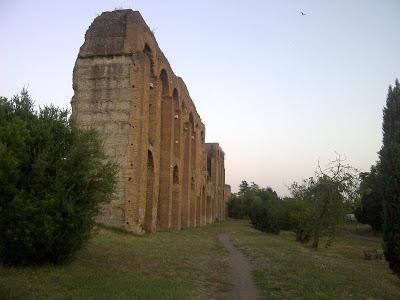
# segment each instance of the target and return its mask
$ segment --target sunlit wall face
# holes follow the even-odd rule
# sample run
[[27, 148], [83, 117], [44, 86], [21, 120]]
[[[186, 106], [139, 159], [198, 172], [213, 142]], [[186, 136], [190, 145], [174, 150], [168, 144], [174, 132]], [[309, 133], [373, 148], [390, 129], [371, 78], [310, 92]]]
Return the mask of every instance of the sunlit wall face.
[[241, 179], [254, 181], [263, 186], [270, 185], [282, 195], [287, 193], [286, 185], [293, 181], [312, 176], [318, 160], [325, 162], [335, 157], [335, 151], [346, 155], [349, 163], [361, 170], [367, 170], [376, 159], [381, 142], [382, 108], [385, 102], [388, 85], [400, 76], [400, 34], [400, 1], [210, 1], [90, 1], [0, 1], [0, 58], [0, 95], [10, 97], [26, 85], [38, 104], [53, 103], [67, 108], [72, 95], [72, 69], [85, 31], [95, 16], [103, 11], [119, 8], [131, 8], [139, 10], [153, 31], [161, 47], [177, 75], [183, 78], [207, 128], [206, 141], [219, 141], [226, 154], [226, 178], [235, 192]]

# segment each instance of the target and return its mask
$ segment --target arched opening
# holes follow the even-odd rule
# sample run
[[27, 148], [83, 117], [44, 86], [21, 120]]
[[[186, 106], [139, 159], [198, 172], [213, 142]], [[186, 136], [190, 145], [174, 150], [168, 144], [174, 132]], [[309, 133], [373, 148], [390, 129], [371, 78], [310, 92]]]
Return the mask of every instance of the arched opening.
[[173, 91], [173, 101], [174, 107], [175, 109], [179, 109], [179, 95], [177, 90], [176, 87]]
[[[198, 162], [197, 161], [197, 133], [195, 130], [195, 126], [193, 114], [194, 113], [190, 112], [188, 120], [189, 126], [188, 130], [190, 138], [190, 158], [189, 162], [190, 166], [191, 174], [197, 174], [197, 166]], [[199, 201], [198, 196], [196, 192], [196, 186], [195, 179], [196, 178], [192, 177], [190, 189], [190, 205], [189, 203], [190, 216], [189, 221], [192, 226], [195, 226], [197, 222], [198, 206]]]
[[212, 222], [212, 218], [213, 204], [211, 198], [211, 196], [207, 195], [206, 199], [207, 199], [206, 203], [207, 209], [206, 219], [207, 223], [211, 223]]
[[173, 171], [173, 183], [174, 185], [179, 184], [179, 174], [178, 167], [179, 166], [175, 165]]
[[171, 212], [171, 202], [172, 192], [171, 188], [172, 180], [171, 164], [172, 156], [172, 134], [173, 107], [171, 99], [168, 95], [169, 87], [167, 72], [163, 69], [160, 74], [161, 90], [161, 123], [160, 164], [159, 197], [159, 205], [158, 214], [159, 226], [161, 230], [166, 230], [170, 228]]
[[163, 69], [160, 74], [160, 77], [162, 89], [162, 96], [167, 96], [169, 93], [169, 82], [167, 73], [165, 69]]
[[[192, 177], [191, 196], [191, 221], [193, 226], [195, 226], [198, 219], [198, 212], [199, 206], [198, 208], [199, 201], [195, 183], [193, 178]], [[191, 133], [191, 163], [190, 161], [191, 166], [191, 170], [192, 174], [197, 174], [197, 166], [198, 162], [197, 151], [197, 132], [194, 131], [192, 126]]]
[[212, 158], [209, 154], [211, 153], [208, 153], [207, 158], [207, 181], [210, 182], [211, 182], [212, 178], [211, 176], [212, 174], [211, 168], [212, 166]]
[[153, 231], [153, 213], [154, 191], [154, 163], [153, 156], [150, 150], [148, 150], [147, 159], [147, 178], [146, 199], [145, 221], [145, 229], [148, 233]]
[[206, 224], [206, 193], [205, 186], [202, 187], [201, 196], [202, 207], [201, 214], [201, 222], [202, 224]]
[[147, 43], [145, 43], [143, 51], [144, 54], [149, 58], [151, 66], [151, 71], [153, 74], [154, 68], [154, 62], [153, 55], [152, 51], [150, 47]]
[[172, 228], [176, 229], [180, 229], [181, 227], [181, 187], [180, 182], [179, 169], [177, 165], [176, 164], [173, 170], [173, 178], [172, 197], [172, 201], [171, 224]]
[[175, 159], [179, 159], [180, 158], [181, 146], [181, 112], [179, 102], [179, 98], [177, 89], [174, 89], [173, 94], [173, 110], [174, 112], [173, 127], [174, 136], [173, 141], [174, 155]]
[[197, 218], [196, 214], [197, 212], [197, 201], [195, 185], [196, 186], [195, 178], [192, 175], [191, 182], [191, 192], [190, 210], [191, 208], [190, 215], [190, 222], [191, 226], [196, 226], [196, 222]]
[[191, 131], [195, 130], [194, 129], [194, 124], [193, 115], [190, 111], [189, 116], [189, 123]]
[[189, 227], [190, 223], [189, 221], [190, 213], [190, 155], [190, 141], [191, 143], [190, 136], [189, 124], [187, 121], [184, 125], [183, 156], [183, 169], [182, 184], [181, 207], [182, 207], [181, 212], [181, 223], [183, 228]]

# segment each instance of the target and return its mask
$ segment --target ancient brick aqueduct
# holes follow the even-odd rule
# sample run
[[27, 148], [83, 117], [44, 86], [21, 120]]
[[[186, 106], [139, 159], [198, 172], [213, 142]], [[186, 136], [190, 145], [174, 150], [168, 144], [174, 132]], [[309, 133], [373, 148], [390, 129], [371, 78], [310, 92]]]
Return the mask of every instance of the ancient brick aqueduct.
[[210, 223], [216, 220], [225, 218], [225, 203], [231, 188], [225, 184], [224, 153], [218, 143], [205, 143], [205, 126], [199, 116], [182, 79], [174, 74], [167, 60], [159, 48], [154, 36], [138, 11], [126, 10], [117, 10], [112, 12], [104, 12], [94, 20], [85, 35], [85, 42], [81, 47], [74, 67], [73, 78], [72, 118], [83, 128], [96, 128], [103, 138], [106, 155], [119, 165], [117, 196], [111, 203], [103, 206], [99, 222], [138, 233], [185, 228]]

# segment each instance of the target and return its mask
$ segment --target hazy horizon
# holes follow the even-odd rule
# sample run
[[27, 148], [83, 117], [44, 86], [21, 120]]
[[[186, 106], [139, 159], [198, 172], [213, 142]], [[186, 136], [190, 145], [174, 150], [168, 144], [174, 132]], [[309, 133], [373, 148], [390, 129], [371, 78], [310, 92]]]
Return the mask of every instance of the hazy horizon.
[[0, 96], [10, 97], [26, 86], [38, 105], [51, 103], [69, 108], [72, 95], [72, 70], [87, 28], [99, 13], [117, 8], [131, 8], [140, 12], [151, 29], [176, 75], [182, 77], [206, 127], [206, 142], [219, 142], [225, 153], [226, 182], [235, 192], [241, 180], [253, 181], [262, 186], [271, 186], [281, 195], [285, 195], [291, 182], [312, 176], [319, 160], [323, 164], [335, 158], [336, 152], [346, 155], [348, 163], [365, 172], [377, 160], [381, 142], [382, 109], [385, 104], [388, 86], [400, 77], [400, 20], [398, 16], [400, 0], [375, 1], [215, 1], [190, 2], [182, 1], [64, 1], [16, 1], [0, 2], [1, 50]]

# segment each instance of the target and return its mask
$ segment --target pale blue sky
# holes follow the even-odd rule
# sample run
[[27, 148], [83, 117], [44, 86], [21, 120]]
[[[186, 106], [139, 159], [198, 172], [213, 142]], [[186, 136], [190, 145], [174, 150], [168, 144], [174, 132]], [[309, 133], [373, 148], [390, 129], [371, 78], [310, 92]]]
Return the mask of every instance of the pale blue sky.
[[[349, 163], [361, 170], [367, 170], [376, 159], [381, 143], [382, 108], [385, 102], [388, 85], [400, 76], [400, 0], [286, 1], [282, 0], [268, 1], [154, 1], [148, 0], [136, 1], [38, 1], [0, 0], [0, 95], [9, 97], [26, 85], [38, 104], [51, 103], [67, 108], [72, 95], [72, 69], [86, 30], [95, 16], [103, 11], [119, 8], [132, 8], [140, 11], [150, 28], [154, 30], [159, 44], [176, 74], [184, 79], [199, 113], [206, 125], [206, 141], [219, 142], [226, 153], [226, 180], [235, 190], [242, 179], [273, 187], [282, 195], [287, 192], [285, 185], [312, 175], [318, 160], [325, 162], [335, 157], [335, 151], [345, 154]], [[301, 10], [308, 14], [301, 16]]]

